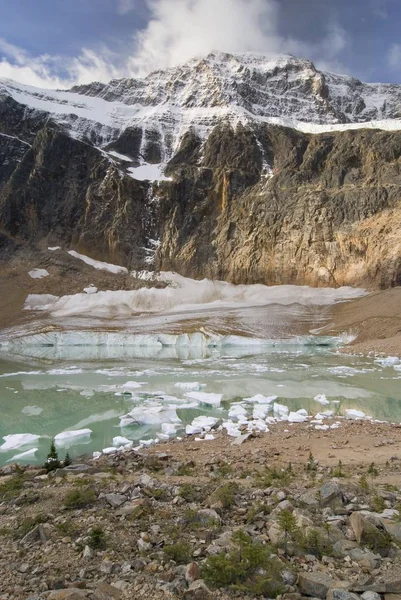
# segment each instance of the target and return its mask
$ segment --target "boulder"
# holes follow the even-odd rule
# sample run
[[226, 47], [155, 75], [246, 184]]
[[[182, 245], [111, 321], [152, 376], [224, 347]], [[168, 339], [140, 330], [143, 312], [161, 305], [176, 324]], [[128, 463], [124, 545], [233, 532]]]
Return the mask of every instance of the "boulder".
[[322, 507], [333, 506], [341, 506], [343, 503], [343, 498], [341, 490], [339, 486], [336, 482], [332, 481], [324, 484], [319, 490], [320, 503]]
[[325, 599], [329, 590], [335, 585], [335, 580], [330, 576], [325, 573], [319, 572], [313, 573], [301, 573], [298, 578], [298, 585], [300, 592], [304, 595]]
[[190, 584], [194, 582], [195, 581], [200, 579], [200, 571], [198, 566], [197, 563], [193, 562], [189, 564], [188, 564], [185, 570], [185, 580]]
[[105, 498], [108, 504], [114, 508], [118, 508], [124, 504], [127, 500], [126, 496], [125, 496], [121, 494], [110, 493], [105, 495]]
[[215, 510], [211, 509], [202, 509], [198, 511], [197, 512], [195, 516], [195, 521], [199, 522], [206, 525], [210, 523], [211, 521], [215, 521], [217, 523], [221, 523], [221, 518]]
[[366, 545], [375, 551], [380, 553], [381, 556], [387, 556], [389, 549], [389, 541], [383, 533], [374, 525], [358, 512], [353, 512], [350, 517], [350, 525], [354, 533], [358, 543]]
[[121, 600], [122, 596], [122, 592], [115, 587], [104, 582], [99, 584], [94, 593], [93, 600]]
[[330, 590], [329, 590], [327, 595], [326, 600], [359, 600], [359, 596], [344, 589], [338, 588], [334, 588]]
[[69, 588], [67, 589], [53, 590], [48, 597], [48, 600], [82, 600], [83, 598], [87, 598], [89, 591], [76, 588]]
[[190, 584], [189, 588], [183, 594], [182, 598], [186, 600], [212, 600], [213, 596], [211, 592], [203, 580], [198, 580]]

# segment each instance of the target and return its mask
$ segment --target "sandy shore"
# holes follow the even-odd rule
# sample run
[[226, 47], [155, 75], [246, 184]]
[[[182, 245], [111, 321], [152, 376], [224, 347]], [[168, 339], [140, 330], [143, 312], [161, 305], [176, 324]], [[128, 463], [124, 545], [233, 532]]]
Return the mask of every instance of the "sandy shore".
[[322, 332], [335, 335], [346, 332], [355, 336], [355, 340], [344, 351], [352, 353], [368, 354], [373, 353], [382, 353], [388, 355], [401, 356], [401, 286], [387, 290], [375, 292], [357, 300], [337, 305], [333, 309], [330, 323]]

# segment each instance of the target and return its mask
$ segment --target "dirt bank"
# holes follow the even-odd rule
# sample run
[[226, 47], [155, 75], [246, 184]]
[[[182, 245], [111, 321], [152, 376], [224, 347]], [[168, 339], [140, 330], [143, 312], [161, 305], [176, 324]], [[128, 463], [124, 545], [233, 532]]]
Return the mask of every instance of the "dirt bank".
[[346, 332], [356, 336], [355, 341], [343, 351], [363, 354], [378, 353], [389, 355], [401, 356], [401, 287], [375, 292], [367, 296], [353, 301], [337, 305], [333, 308], [330, 324], [321, 332], [335, 335]]

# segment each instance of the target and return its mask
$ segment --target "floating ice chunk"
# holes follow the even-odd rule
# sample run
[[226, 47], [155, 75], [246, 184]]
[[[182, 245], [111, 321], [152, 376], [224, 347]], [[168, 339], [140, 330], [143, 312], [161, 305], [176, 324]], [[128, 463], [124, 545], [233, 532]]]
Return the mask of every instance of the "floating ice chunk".
[[155, 406], [137, 406], [125, 416], [134, 420], [130, 422], [136, 422], [137, 424], [148, 425], [160, 425], [167, 422], [177, 423], [181, 423], [181, 419], [177, 416], [176, 409], [171, 407]]
[[23, 461], [28, 461], [35, 458], [36, 453], [39, 449], [36, 447], [15, 455], [10, 459], [6, 462]]
[[278, 397], [275, 395], [271, 396], [267, 396], [267, 397], [260, 394], [247, 398], [244, 398], [244, 402], [251, 403], [265, 404], [269, 404], [276, 400]]
[[226, 421], [222, 423], [222, 428], [226, 429], [228, 435], [232, 437], [238, 437], [242, 434], [238, 426], [238, 424], [236, 424], [231, 421]]
[[43, 408], [36, 406], [27, 406], [23, 408], [21, 412], [26, 415], [29, 416], [36, 416], [40, 415], [43, 411]]
[[198, 416], [200, 417], [196, 417], [192, 422], [192, 425], [200, 426], [203, 430], [208, 431], [218, 423], [219, 419], [215, 417], [207, 416]]
[[203, 432], [208, 432], [218, 423], [218, 419], [214, 417], [200, 416], [193, 419], [191, 424], [186, 426], [186, 434], [189, 435], [199, 434]]
[[315, 430], [322, 430], [324, 431], [330, 429], [330, 426], [328, 425], [315, 425]]
[[300, 410], [296, 411], [298, 414], [308, 417], [308, 413], [306, 409], [298, 409]]
[[33, 279], [41, 279], [46, 277], [49, 276], [49, 272], [45, 269], [41, 269], [37, 268], [28, 272], [28, 275]]
[[137, 423], [137, 422], [134, 418], [127, 416], [122, 416], [124, 417], [120, 417], [120, 427], [124, 428]]
[[260, 405], [254, 407], [252, 417], [253, 415], [253, 419], [265, 419], [265, 418], [270, 410], [271, 409], [270, 405]]
[[220, 407], [223, 396], [222, 394], [211, 393], [199, 392], [190, 392], [185, 395], [190, 398], [198, 401], [203, 404], [205, 404], [216, 407]]
[[389, 367], [400, 364], [400, 362], [401, 362], [399, 357], [391, 356], [387, 356], [389, 357], [381, 358], [376, 358], [375, 362], [385, 367]]
[[5, 441], [0, 447], [0, 451], [6, 451], [15, 450], [27, 446], [32, 445], [37, 443], [41, 436], [27, 433], [23, 433], [21, 434], [13, 434], [2, 437]]
[[183, 390], [190, 391], [200, 391], [204, 386], [205, 388], [205, 384], [201, 384], [197, 382], [179, 382], [175, 383], [175, 387], [176, 387]]
[[87, 441], [93, 431], [90, 429], [82, 429], [78, 430], [68, 431], [62, 432], [56, 435], [54, 439], [57, 447], [62, 447], [66, 446], [67, 447], [75, 443]]
[[327, 405], [331, 403], [330, 402], [327, 398], [325, 394], [318, 394], [314, 399], [315, 401], [323, 405]]
[[161, 425], [161, 429], [162, 433], [166, 435], [167, 437], [175, 435], [177, 430], [177, 424], [169, 423], [164, 423]]
[[289, 412], [289, 408], [286, 406], [282, 405], [278, 403], [274, 403], [273, 408], [273, 410], [274, 414], [279, 416], [283, 418], [284, 416], [285, 418], [288, 416]]
[[141, 387], [142, 387], [142, 383], [140, 383], [132, 381], [128, 381], [121, 386], [123, 390], [130, 390], [137, 389]]
[[299, 423], [307, 421], [307, 416], [298, 412], [290, 412], [288, 416], [288, 421], [294, 423]]
[[347, 409], [345, 412], [347, 418], [354, 419], [364, 419], [366, 416], [366, 414], [362, 411], [357, 410], [353, 409]]
[[317, 420], [323, 420], [327, 418], [331, 418], [334, 414], [334, 411], [329, 410], [327, 411], [321, 412], [317, 414], [316, 414], [314, 418]]
[[248, 421], [248, 426], [247, 428], [249, 432], [256, 431], [265, 432], [269, 431], [266, 422], [261, 419], [255, 419], [249, 422]]
[[228, 415], [230, 419], [244, 417], [247, 413], [247, 411], [241, 404], [231, 405]]
[[114, 274], [128, 274], [128, 269], [121, 266], [103, 262], [95, 260], [87, 256], [78, 253], [78, 252], [72, 250], [67, 253], [82, 261], [98, 270], [102, 270], [107, 271]]
[[61, 248], [60, 246], [57, 246], [53, 247], [48, 247], [48, 250], [53, 252], [54, 251], [60, 250]]
[[204, 438], [207, 441], [211, 441], [215, 439], [215, 436], [211, 434], [206, 434]]
[[92, 453], [94, 454], [92, 455], [94, 460], [98, 460], [102, 455], [102, 452], [96, 451]]
[[144, 446], [150, 446], [155, 444], [158, 440], [151, 439], [149, 440], [140, 440], [140, 444]]
[[118, 452], [118, 448], [114, 447], [107, 447], [102, 450], [103, 454], [108, 455], [114, 454]]
[[96, 294], [98, 292], [98, 288], [91, 284], [90, 286], [83, 289], [83, 291], [87, 294]]
[[115, 436], [112, 441], [112, 445], [115, 447], [124, 446], [132, 443], [131, 440], [127, 439], [126, 437], [120, 436]]

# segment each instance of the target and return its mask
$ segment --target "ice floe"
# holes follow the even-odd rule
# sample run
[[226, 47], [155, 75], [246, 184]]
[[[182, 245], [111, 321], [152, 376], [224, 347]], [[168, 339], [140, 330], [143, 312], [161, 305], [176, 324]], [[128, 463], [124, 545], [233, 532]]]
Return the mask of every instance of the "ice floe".
[[345, 413], [347, 417], [347, 418], [354, 419], [364, 419], [366, 418], [366, 414], [362, 411], [354, 409], [347, 409], [346, 411], [345, 409]]
[[12, 450], [16, 450], [30, 445], [37, 444], [41, 436], [27, 433], [22, 433], [20, 434], [12, 434], [3, 436], [4, 443], [0, 447], [0, 451], [6, 452]]
[[121, 426], [125, 426], [134, 424], [149, 425], [160, 425], [167, 422], [176, 423], [181, 423], [181, 419], [177, 416], [176, 407], [155, 405], [146, 406], [142, 405], [143, 406], [138, 406], [132, 409], [128, 414], [121, 418], [120, 423]]
[[35, 447], [21, 453], [15, 455], [6, 462], [8, 462], [29, 461], [35, 458], [37, 451], [38, 453], [38, 449], [39, 448]]
[[198, 401], [202, 404], [204, 404], [215, 407], [220, 407], [222, 398], [223, 398], [223, 394], [210, 393], [200, 392], [189, 392], [185, 395], [190, 398]]
[[201, 384], [197, 382], [176, 382], [175, 385], [177, 388], [188, 391], [200, 391], [204, 386], [205, 388], [205, 384]]
[[36, 416], [40, 415], [43, 411], [43, 408], [36, 406], [25, 406], [21, 411], [21, 413], [26, 415], [29, 416]]
[[331, 403], [330, 402], [325, 394], [318, 394], [318, 395], [314, 397], [314, 400], [319, 403], [323, 405], [327, 405]]
[[91, 429], [86, 428], [86, 429], [75, 430], [71, 431], [65, 431], [58, 434], [54, 437], [55, 445], [58, 447], [69, 447], [75, 444], [84, 443], [88, 442], [92, 433]]

